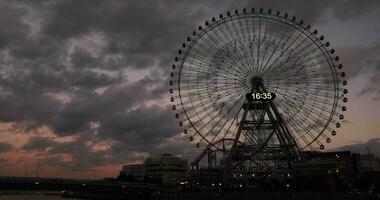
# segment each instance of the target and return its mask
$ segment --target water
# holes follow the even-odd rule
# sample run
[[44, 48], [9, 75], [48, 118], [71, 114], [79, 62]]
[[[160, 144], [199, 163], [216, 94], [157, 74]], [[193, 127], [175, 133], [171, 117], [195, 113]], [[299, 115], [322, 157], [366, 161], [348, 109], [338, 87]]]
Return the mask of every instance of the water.
[[54, 195], [36, 194], [0, 194], [0, 200], [80, 200], [76, 198], [63, 198], [59, 195]]

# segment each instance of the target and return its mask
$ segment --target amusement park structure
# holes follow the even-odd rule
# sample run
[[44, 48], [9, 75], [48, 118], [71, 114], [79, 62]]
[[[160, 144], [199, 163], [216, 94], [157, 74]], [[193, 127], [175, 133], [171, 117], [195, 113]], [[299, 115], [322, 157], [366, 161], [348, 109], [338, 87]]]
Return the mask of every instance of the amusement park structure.
[[293, 163], [303, 160], [303, 151], [325, 150], [325, 143], [329, 143], [344, 119], [342, 112], [346, 111], [347, 94], [345, 74], [337, 56], [333, 56], [335, 50], [329, 48], [330, 44], [317, 30], [313, 30], [301, 20], [271, 10], [257, 9], [244, 9], [222, 14], [207, 21], [189, 36], [178, 52], [170, 74], [170, 88], [172, 107], [179, 124], [191, 142], [198, 148], [203, 149], [199, 155], [191, 164], [193, 170], [200, 170], [202, 164], [208, 169], [217, 171], [227, 184], [236, 173], [244, 176], [264, 174], [291, 174]]

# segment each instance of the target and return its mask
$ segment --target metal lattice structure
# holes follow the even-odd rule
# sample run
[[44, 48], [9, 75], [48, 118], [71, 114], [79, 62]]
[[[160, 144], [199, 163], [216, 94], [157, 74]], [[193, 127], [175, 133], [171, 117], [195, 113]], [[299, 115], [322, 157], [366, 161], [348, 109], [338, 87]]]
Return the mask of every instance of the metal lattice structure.
[[[329, 143], [344, 119], [342, 112], [347, 109], [344, 105], [347, 101], [345, 95], [349, 92], [345, 88], [347, 83], [338, 57], [333, 56], [335, 50], [329, 48], [330, 44], [314, 29], [293, 17], [268, 10], [243, 9], [242, 11], [228, 12], [206, 22], [190, 35], [180, 49], [172, 67], [170, 89], [172, 106], [179, 124], [195, 146], [206, 149], [200, 156], [197, 162], [213, 149], [224, 153], [220, 167], [229, 170], [235, 169], [238, 165], [247, 161], [254, 162], [268, 159], [279, 160], [278, 153], [289, 152], [287, 158], [294, 157], [299, 158], [298, 152], [317, 149], [325, 150], [325, 143]], [[245, 97], [251, 93], [269, 93], [275, 94], [275, 98], [269, 101], [263, 100], [250, 101]], [[222, 148], [216, 145], [226, 140], [235, 142]], [[237, 155], [244, 155], [237, 163], [233, 157]], [[272, 146], [276, 153], [268, 153]]]

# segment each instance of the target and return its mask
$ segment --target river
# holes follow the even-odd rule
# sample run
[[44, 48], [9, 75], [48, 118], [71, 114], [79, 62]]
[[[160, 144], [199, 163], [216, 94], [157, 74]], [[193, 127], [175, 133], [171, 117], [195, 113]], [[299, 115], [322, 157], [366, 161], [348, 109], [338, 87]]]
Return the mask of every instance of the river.
[[69, 200], [80, 200], [76, 198], [63, 198], [59, 195], [55, 195], [37, 194], [0, 194], [0, 200], [64, 200], [62, 199]]

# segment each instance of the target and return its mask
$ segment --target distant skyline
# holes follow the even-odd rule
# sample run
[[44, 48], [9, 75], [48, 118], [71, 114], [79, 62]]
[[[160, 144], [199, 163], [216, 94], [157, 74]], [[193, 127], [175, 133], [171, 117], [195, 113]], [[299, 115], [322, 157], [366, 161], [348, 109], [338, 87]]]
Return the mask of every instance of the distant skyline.
[[27, 168], [27, 175], [34, 176], [36, 164], [40, 160], [40, 176], [79, 178], [93, 178], [95, 169], [98, 177], [115, 177], [124, 163], [140, 163], [150, 155], [158, 155], [166, 152], [192, 160], [199, 152], [182, 134], [169, 107], [168, 75], [176, 51], [192, 30], [205, 21], [229, 10], [255, 7], [282, 11], [303, 20], [324, 35], [341, 59], [347, 76], [349, 93], [348, 111], [345, 115], [346, 121], [326, 149], [348, 149], [365, 153], [369, 150], [380, 157], [380, 23], [380, 0], [339, 0], [335, 1], [321, 0], [304, 1], [300, 0], [206, 1], [121, 1], [75, 0], [51, 1], [0, 1], [0, 176], [23, 176]]

